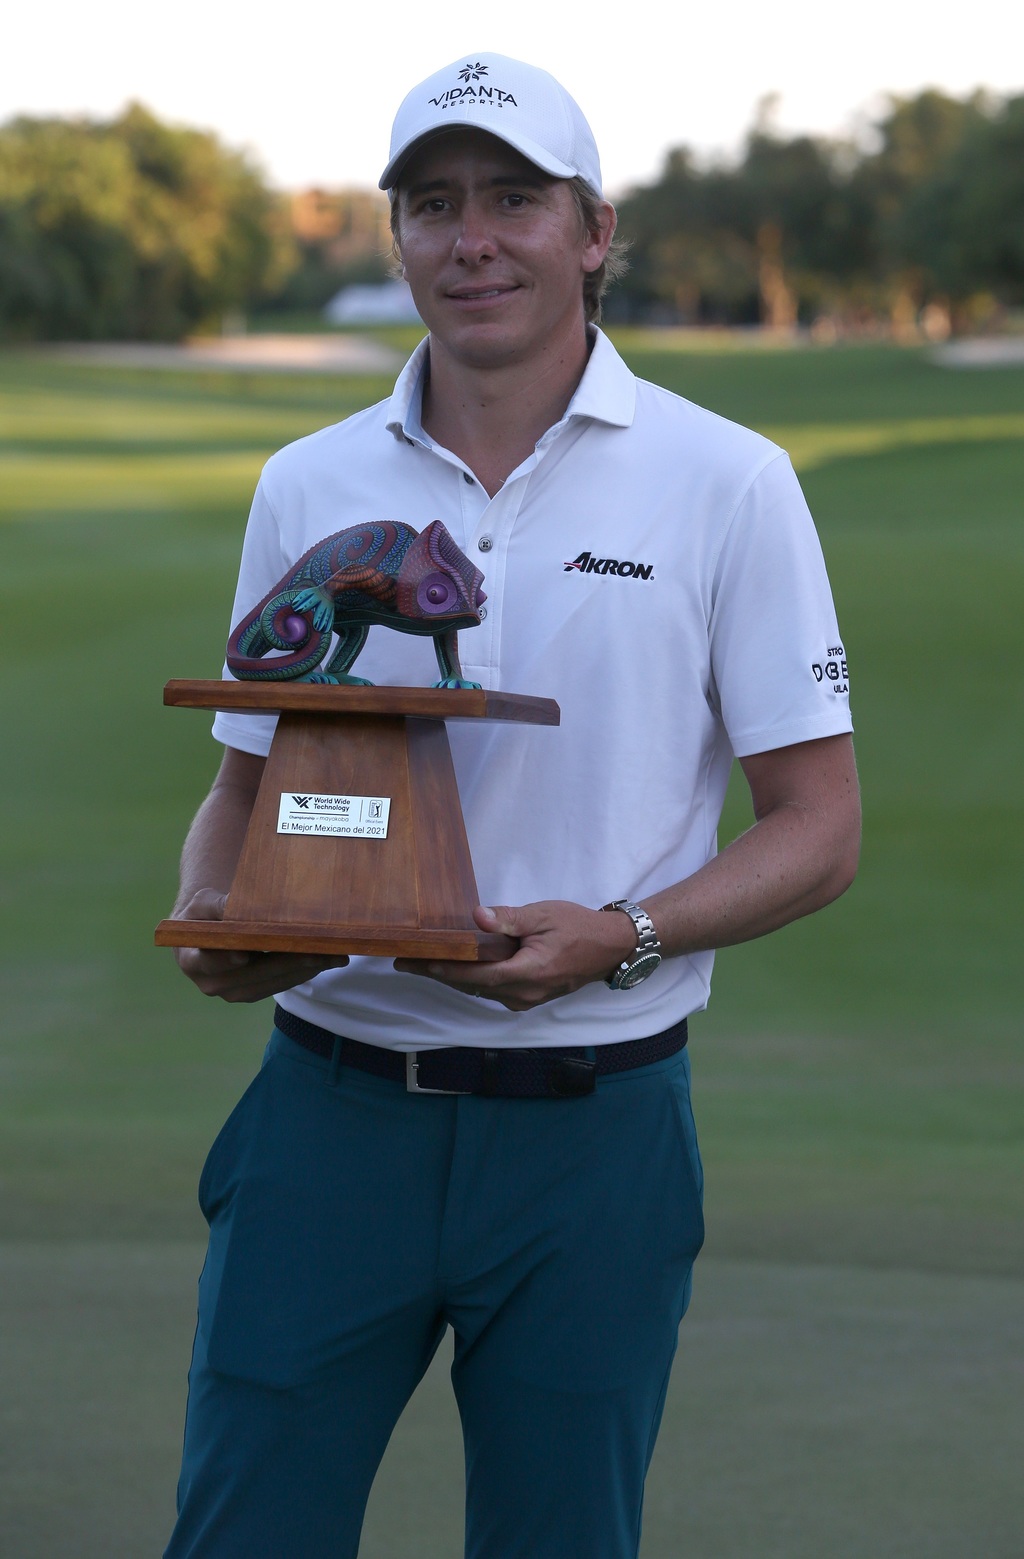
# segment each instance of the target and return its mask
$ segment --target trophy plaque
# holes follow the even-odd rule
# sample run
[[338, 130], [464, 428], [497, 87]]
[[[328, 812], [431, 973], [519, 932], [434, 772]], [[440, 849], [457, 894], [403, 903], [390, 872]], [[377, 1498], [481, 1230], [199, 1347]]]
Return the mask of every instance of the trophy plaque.
[[[549, 699], [485, 690], [461, 676], [456, 630], [479, 623], [482, 579], [437, 520], [419, 534], [394, 521], [343, 530], [312, 548], [231, 634], [227, 663], [239, 680], [171, 680], [164, 689], [165, 705], [278, 716], [278, 723], [222, 920], [167, 919], [155, 931], [157, 945], [479, 961], [505, 958], [517, 945], [508, 937], [479, 930], [472, 916], [479, 899], [445, 723], [453, 718], [558, 725], [558, 704]], [[348, 674], [373, 622], [433, 637], [443, 681], [431, 688], [374, 686]]]

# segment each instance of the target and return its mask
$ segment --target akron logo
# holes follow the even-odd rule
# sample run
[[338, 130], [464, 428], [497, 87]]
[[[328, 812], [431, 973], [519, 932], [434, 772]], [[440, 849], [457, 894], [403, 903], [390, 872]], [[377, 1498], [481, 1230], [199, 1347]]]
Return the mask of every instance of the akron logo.
[[609, 558], [596, 558], [588, 551], [583, 551], [572, 561], [565, 561], [564, 572], [576, 571], [587, 574], [612, 575], [648, 580], [653, 578], [653, 564], [637, 563], [627, 560], [622, 561]]

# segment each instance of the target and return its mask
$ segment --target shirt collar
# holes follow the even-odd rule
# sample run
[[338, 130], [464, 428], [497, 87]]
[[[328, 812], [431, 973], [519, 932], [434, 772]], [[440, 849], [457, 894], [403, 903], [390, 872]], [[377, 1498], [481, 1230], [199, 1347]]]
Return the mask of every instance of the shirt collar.
[[[636, 399], [636, 380], [606, 335], [592, 325], [589, 329], [593, 344], [585, 371], [558, 428], [577, 418], [587, 418], [617, 427], [630, 427], [634, 419]], [[425, 338], [417, 347], [397, 380], [388, 408], [387, 428], [399, 441], [416, 443], [430, 447], [430, 441], [422, 428], [421, 415], [424, 374], [427, 362], [429, 338]]]

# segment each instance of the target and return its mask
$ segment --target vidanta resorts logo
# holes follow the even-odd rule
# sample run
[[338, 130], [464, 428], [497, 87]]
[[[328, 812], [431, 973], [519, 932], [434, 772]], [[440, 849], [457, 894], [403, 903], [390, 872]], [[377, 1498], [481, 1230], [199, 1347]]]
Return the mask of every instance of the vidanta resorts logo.
[[[443, 110], [458, 103], [464, 103], [468, 106], [518, 107], [516, 99], [512, 93], [483, 81], [489, 73], [489, 67], [477, 61], [472, 63], [468, 62], [458, 71], [458, 78], [463, 85], [454, 87], [429, 100], [430, 104]], [[474, 86], [473, 82], [480, 82], [479, 86]]]

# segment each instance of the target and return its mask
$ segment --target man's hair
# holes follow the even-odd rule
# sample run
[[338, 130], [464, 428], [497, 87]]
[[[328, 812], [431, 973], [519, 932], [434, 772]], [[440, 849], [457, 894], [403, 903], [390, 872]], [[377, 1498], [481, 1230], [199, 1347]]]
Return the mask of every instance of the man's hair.
[[[611, 285], [622, 277], [628, 268], [628, 240], [614, 236], [604, 259], [596, 271], [585, 275], [583, 281], [583, 297], [586, 322], [597, 324], [601, 321], [603, 299]], [[581, 235], [598, 232], [601, 226], [599, 211], [601, 201], [589, 184], [578, 176], [567, 181], [580, 219]], [[399, 190], [389, 190], [390, 208], [390, 225], [392, 236], [392, 254], [400, 275], [401, 257], [400, 245]]]
[[[628, 268], [628, 240], [614, 235], [602, 264], [592, 273], [585, 275], [583, 285], [584, 308], [587, 322], [597, 324], [601, 321], [603, 299], [609, 288], [624, 275]], [[590, 185], [578, 176], [569, 181], [569, 188], [580, 217], [583, 234], [598, 232], [600, 225], [598, 210], [602, 203]]]

